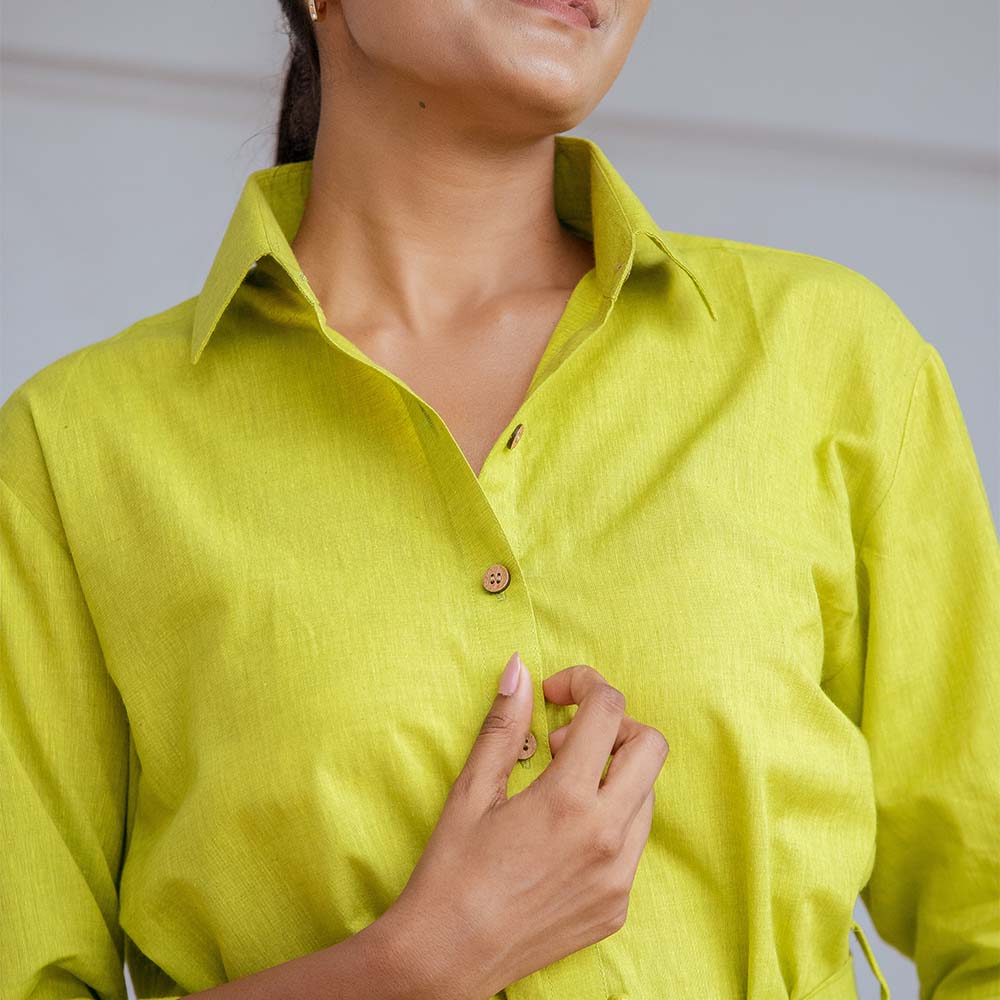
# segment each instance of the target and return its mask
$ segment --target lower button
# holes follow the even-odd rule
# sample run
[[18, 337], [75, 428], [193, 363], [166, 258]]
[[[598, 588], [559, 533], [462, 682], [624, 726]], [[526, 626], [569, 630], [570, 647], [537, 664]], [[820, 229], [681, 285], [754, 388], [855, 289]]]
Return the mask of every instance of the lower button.
[[522, 760], [530, 758], [534, 754], [537, 745], [537, 741], [533, 732], [529, 731], [525, 739], [522, 747], [517, 757]]

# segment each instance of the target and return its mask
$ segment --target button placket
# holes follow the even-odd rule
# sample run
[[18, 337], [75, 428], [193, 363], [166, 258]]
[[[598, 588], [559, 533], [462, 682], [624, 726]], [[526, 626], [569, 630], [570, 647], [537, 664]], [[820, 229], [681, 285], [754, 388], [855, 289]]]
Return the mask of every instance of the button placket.
[[[544, 734], [547, 716], [542, 686], [541, 649], [532, 601], [518, 562], [519, 546], [518, 496], [521, 456], [510, 453], [524, 437], [524, 424], [516, 424], [505, 442], [506, 447], [489, 457], [479, 478], [470, 475], [468, 464], [456, 447], [423, 412], [415, 425], [432, 474], [448, 507], [461, 560], [479, 566], [492, 558], [479, 580], [480, 597], [488, 603], [476, 629], [480, 647], [497, 654], [470, 668], [483, 670], [485, 700], [497, 689], [494, 661], [502, 663], [514, 647], [520, 650], [532, 673], [533, 727], [526, 733], [506, 789], [511, 796], [527, 787], [552, 759]], [[574, 996], [575, 1000], [607, 1000], [607, 980], [596, 946], [575, 954], [570, 963], [541, 970], [505, 987], [508, 1000], [543, 1000], [552, 995]], [[414, 397], [409, 405], [419, 405]]]
[[[467, 557], [481, 557], [483, 540], [496, 545], [500, 559], [487, 566], [479, 581], [485, 592], [504, 604], [486, 617], [496, 634], [496, 647], [502, 648], [512, 644], [523, 651], [527, 662], [535, 666], [532, 677], [535, 730], [526, 733], [510, 783], [511, 795], [527, 785], [532, 771], [543, 769], [550, 757], [547, 746], [538, 747], [545, 722], [545, 704], [538, 672], [539, 644], [532, 605], [517, 564], [516, 541], [507, 525], [517, 526], [513, 513], [504, 517], [507, 507], [512, 510], [518, 475], [514, 466], [504, 467], [504, 456], [522, 440], [525, 427], [523, 422], [517, 423], [504, 442], [507, 448], [488, 459], [479, 478], [470, 477], [467, 461], [448, 436], [438, 433], [439, 427], [421, 400], [401, 385], [399, 389], [408, 406], [419, 411], [418, 438], [425, 451], [430, 470], [440, 487], [440, 494], [447, 502], [461, 552]], [[469, 483], [469, 490], [457, 487], [456, 479]], [[496, 684], [491, 672], [489, 680], [491, 686]]]

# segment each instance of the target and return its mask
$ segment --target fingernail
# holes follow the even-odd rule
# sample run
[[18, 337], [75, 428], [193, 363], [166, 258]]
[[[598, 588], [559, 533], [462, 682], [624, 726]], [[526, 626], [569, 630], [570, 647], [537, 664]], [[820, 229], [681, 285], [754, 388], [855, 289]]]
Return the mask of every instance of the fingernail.
[[500, 677], [498, 688], [500, 694], [507, 696], [511, 695], [516, 691], [520, 677], [522, 663], [518, 653], [516, 650], [508, 661]]

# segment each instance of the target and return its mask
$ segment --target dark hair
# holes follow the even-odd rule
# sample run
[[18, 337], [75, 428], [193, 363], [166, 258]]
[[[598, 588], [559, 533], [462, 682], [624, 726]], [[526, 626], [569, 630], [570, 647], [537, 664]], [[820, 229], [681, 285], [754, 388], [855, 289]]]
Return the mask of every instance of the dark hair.
[[308, 14], [303, 0], [279, 0], [286, 25], [289, 43], [275, 151], [274, 165], [312, 159], [319, 124], [321, 91], [319, 53], [312, 21]]

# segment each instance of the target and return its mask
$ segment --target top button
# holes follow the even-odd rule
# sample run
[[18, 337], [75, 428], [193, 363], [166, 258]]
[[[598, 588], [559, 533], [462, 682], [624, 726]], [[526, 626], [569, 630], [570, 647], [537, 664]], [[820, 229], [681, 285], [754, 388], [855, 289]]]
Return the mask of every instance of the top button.
[[507, 568], [501, 564], [494, 564], [488, 568], [483, 578], [483, 585], [486, 590], [492, 593], [496, 593], [502, 591], [509, 585], [510, 579], [510, 574]]
[[511, 449], [516, 446], [522, 435], [523, 431], [523, 424], [519, 423], [515, 428], [507, 442], [508, 449]]
[[537, 740], [533, 732], [529, 731], [518, 754], [518, 759], [524, 760], [530, 758], [535, 752], [537, 744]]

